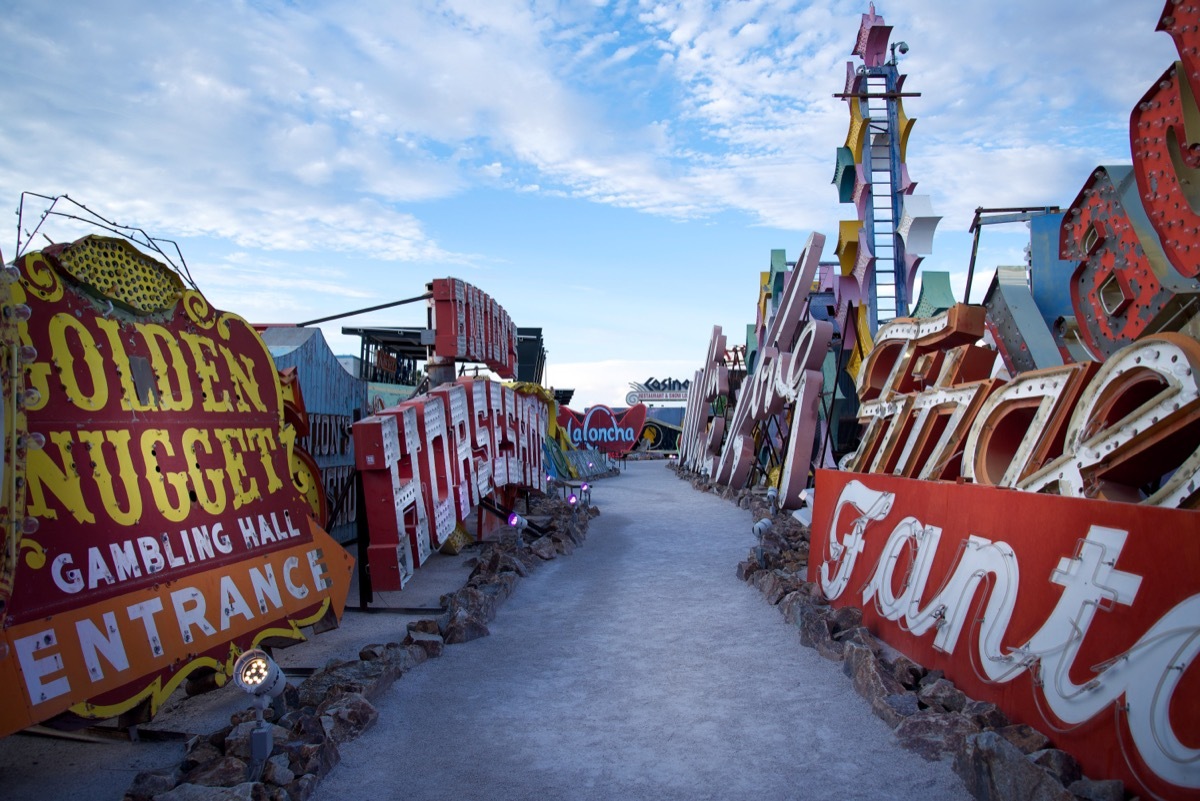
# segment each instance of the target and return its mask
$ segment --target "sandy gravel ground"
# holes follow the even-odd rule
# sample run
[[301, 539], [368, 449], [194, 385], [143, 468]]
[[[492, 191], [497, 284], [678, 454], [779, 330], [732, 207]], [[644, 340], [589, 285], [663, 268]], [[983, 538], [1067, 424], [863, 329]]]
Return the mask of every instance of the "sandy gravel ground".
[[592, 495], [603, 513], [592, 521], [587, 544], [570, 557], [548, 563], [522, 582], [491, 626], [492, 637], [448, 648], [442, 658], [402, 678], [379, 701], [380, 723], [342, 751], [342, 762], [317, 790], [318, 801], [363, 797], [382, 799], [680, 799], [969, 799], [947, 762], [929, 763], [900, 747], [888, 727], [870, 712], [839, 667], [799, 644], [797, 632], [751, 587], [735, 579], [734, 568], [752, 543], [750, 513], [682, 482], [660, 462], [640, 462], [618, 477], [597, 482]]

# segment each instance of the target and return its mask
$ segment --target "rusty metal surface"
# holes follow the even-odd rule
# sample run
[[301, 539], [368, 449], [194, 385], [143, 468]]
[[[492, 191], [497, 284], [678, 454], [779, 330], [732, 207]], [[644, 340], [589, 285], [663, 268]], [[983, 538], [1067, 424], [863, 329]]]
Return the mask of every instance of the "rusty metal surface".
[[297, 445], [313, 458], [320, 470], [320, 476], [330, 503], [342, 502], [336, 518], [327, 522], [330, 534], [343, 543], [354, 538], [357, 510], [353, 489], [354, 449], [351, 425], [367, 414], [367, 383], [345, 371], [329, 348], [319, 328], [268, 327], [261, 334], [279, 370], [294, 368], [302, 391], [308, 419], [308, 430], [298, 438]]
[[1195, 294], [1200, 291], [1200, 284], [1173, 270], [1157, 236], [1153, 232], [1135, 180], [1135, 171], [1128, 167], [1101, 166], [1096, 168], [1067, 212], [1061, 234], [1061, 255], [1078, 263], [1071, 284], [1072, 301], [1082, 338], [1094, 357], [1104, 359], [1145, 334], [1182, 328], [1194, 314]]

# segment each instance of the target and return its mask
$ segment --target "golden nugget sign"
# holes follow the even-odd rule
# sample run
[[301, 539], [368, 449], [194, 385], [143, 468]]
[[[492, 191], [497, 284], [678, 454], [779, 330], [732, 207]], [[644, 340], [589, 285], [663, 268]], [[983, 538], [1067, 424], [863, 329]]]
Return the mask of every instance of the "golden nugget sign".
[[185, 288], [177, 275], [121, 240], [89, 237], [26, 255], [6, 269], [2, 327], [4, 460], [0, 480], [5, 542], [0, 573], [0, 682], [14, 692], [0, 710], [0, 736], [65, 712], [98, 719], [140, 708], [150, 715], [184, 678], [198, 670], [227, 673], [240, 650], [267, 639], [301, 639], [300, 626], [333, 623], [344, 605], [351, 561], [314, 521], [302, 494], [309, 491], [289, 421], [294, 411], [262, 339], [241, 317], [213, 310], [198, 292]]

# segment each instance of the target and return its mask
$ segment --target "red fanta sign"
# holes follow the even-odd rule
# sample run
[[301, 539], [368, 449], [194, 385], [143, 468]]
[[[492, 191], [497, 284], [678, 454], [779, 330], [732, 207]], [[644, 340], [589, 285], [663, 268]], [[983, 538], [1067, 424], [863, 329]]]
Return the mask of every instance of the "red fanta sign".
[[601, 405], [589, 407], [583, 415], [566, 407], [560, 407], [558, 419], [559, 425], [565, 428], [573, 445], [580, 448], [593, 448], [609, 454], [617, 455], [631, 451], [636, 445], [646, 418], [647, 408], [644, 404], [638, 404], [628, 409], [620, 415], [616, 415], [611, 408]]
[[835, 606], [861, 606], [865, 624], [886, 642], [931, 669], [941, 669], [970, 696], [996, 703], [1012, 718], [1052, 734], [1056, 746], [1070, 751], [1092, 776], [1118, 776], [1154, 797], [1200, 798], [1200, 673], [1194, 661], [1200, 647], [1200, 517], [1193, 512], [878, 475], [818, 471], [809, 574]]

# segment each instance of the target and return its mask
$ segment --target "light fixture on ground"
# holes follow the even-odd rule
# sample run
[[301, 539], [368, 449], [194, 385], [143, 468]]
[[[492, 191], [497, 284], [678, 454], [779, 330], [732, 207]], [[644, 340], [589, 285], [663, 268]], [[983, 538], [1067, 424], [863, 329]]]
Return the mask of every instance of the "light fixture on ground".
[[772, 486], [767, 489], [766, 498], [769, 505], [770, 513], [773, 515], [778, 512], [778, 487]]
[[591, 485], [587, 482], [582, 482], [580, 489], [580, 495], [579, 499], [583, 507], [589, 507], [591, 503]]
[[281, 695], [286, 687], [286, 680], [281, 669], [267, 653], [259, 649], [252, 649], [243, 653], [235, 663], [233, 671], [234, 684], [253, 698], [256, 724], [250, 735], [250, 760], [248, 766], [248, 778], [254, 782], [258, 779], [273, 748], [273, 727], [264, 720], [264, 711], [273, 699]]
[[812, 526], [813, 508], [815, 501], [814, 488], [807, 488], [800, 493], [800, 500], [804, 504], [801, 508], [794, 511], [793, 516], [805, 526]]
[[523, 532], [529, 525], [527, 520], [522, 516], [514, 512], [508, 516], [507, 520], [508, 526], [514, 529], [516, 546], [519, 550], [523, 544]]
[[756, 538], [760, 539], [771, 529], [773, 524], [771, 518], [763, 518], [752, 525], [752, 532]]

